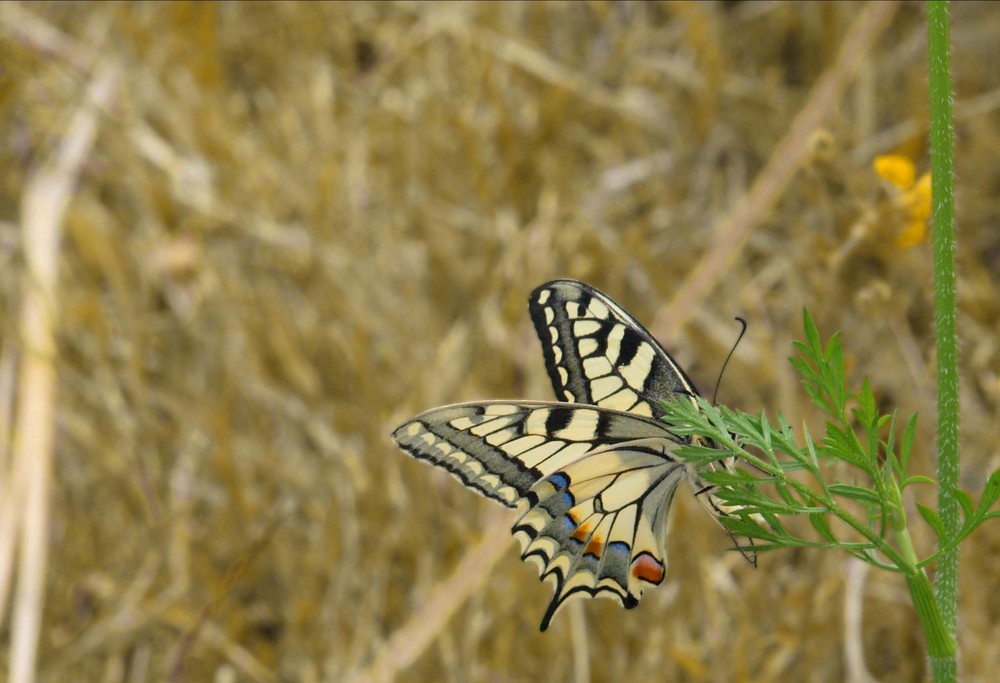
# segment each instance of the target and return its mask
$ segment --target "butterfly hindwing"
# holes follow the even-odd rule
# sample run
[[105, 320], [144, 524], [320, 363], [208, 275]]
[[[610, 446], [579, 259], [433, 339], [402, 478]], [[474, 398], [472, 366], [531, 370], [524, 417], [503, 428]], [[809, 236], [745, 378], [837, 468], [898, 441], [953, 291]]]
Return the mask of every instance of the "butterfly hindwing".
[[680, 368], [645, 328], [615, 302], [593, 287], [574, 280], [562, 279], [543, 284], [534, 291], [529, 300], [529, 311], [542, 346], [547, 371], [558, 399], [576, 403], [586, 403], [658, 418], [664, 414], [660, 402], [681, 394], [694, 397], [697, 393], [692, 383]]
[[554, 583], [554, 594], [541, 624], [542, 631], [547, 628], [552, 618], [567, 600], [576, 597], [610, 597], [629, 609], [636, 606], [642, 594], [644, 583], [661, 584], [666, 572], [665, 540], [669, 508], [678, 485], [688, 475], [685, 466], [673, 458], [670, 451], [677, 444], [661, 436], [622, 442], [596, 448], [575, 462], [538, 481], [527, 496], [528, 504], [513, 530], [522, 547], [522, 559], [531, 560], [538, 566], [541, 577]]

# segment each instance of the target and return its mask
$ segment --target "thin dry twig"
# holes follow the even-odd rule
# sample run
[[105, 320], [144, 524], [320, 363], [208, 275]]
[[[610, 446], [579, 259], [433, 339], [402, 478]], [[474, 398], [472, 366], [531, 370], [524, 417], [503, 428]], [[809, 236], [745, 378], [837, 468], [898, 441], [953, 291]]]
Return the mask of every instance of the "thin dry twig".
[[169, 683], [181, 682], [185, 676], [184, 669], [185, 661], [202, 633], [211, 631], [210, 637], [214, 643], [222, 648], [240, 668], [257, 681], [269, 681], [275, 679], [256, 659], [252, 654], [229, 640], [223, 632], [210, 622], [223, 602], [233, 591], [249, 566], [257, 559], [261, 552], [269, 543], [280, 521], [275, 519], [247, 552], [235, 560], [230, 566], [218, 590], [212, 600], [203, 607], [194, 623], [188, 626], [175, 651], [168, 678]]
[[[55, 330], [58, 319], [57, 276], [64, 215], [96, 136], [99, 117], [114, 95], [118, 78], [118, 67], [105, 63], [97, 69], [88, 87], [84, 102], [71, 120], [68, 131], [49, 162], [40, 166], [26, 184], [22, 206], [22, 224], [27, 276], [25, 280], [21, 323], [22, 349], [13, 454], [13, 469], [19, 476], [20, 510], [13, 511], [21, 520], [17, 591], [14, 604], [10, 671], [11, 683], [29, 683], [34, 680], [37, 647], [41, 624], [47, 556], [48, 526], [48, 504], [54, 427], [56, 380], [55, 364], [56, 353]], [[11, 555], [0, 562], [13, 562]]]
[[83, 72], [96, 61], [97, 54], [92, 48], [59, 29], [17, 3], [9, 2], [0, 5], [0, 28], [16, 39], [47, 55], [59, 58], [63, 63]]
[[754, 229], [773, 208], [795, 174], [809, 156], [809, 140], [828, 117], [836, 112], [844, 91], [856, 72], [858, 64], [890, 22], [897, 8], [897, 2], [870, 2], [856, 19], [842, 42], [836, 62], [818, 79], [807, 102], [798, 115], [747, 193], [738, 200], [733, 209], [715, 231], [713, 245], [690, 272], [665, 309], [657, 316], [652, 329], [660, 340], [668, 344], [675, 340], [677, 332], [735, 262]]
[[11, 467], [10, 441], [13, 430], [13, 410], [16, 387], [17, 353], [9, 339], [4, 341], [0, 356], [0, 624], [4, 622], [12, 572], [12, 562], [20, 505], [21, 480]]
[[591, 679], [590, 662], [586, 618], [586, 614], [582, 603], [578, 601], [568, 603], [572, 651], [573, 655], [573, 683], [590, 683]]
[[844, 651], [847, 680], [853, 683], [873, 683], [875, 679], [868, 670], [864, 657], [863, 630], [863, 613], [866, 577], [871, 566], [855, 558], [847, 558], [845, 569], [844, 621]]

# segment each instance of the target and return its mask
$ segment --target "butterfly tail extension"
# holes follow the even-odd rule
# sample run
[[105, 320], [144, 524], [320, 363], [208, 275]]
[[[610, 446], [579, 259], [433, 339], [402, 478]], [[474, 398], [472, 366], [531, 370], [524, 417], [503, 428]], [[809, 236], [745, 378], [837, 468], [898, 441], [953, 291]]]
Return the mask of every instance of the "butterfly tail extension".
[[[713, 493], [715, 486], [706, 483], [696, 474], [692, 474], [691, 484], [695, 489], [695, 498], [723, 529], [733, 542], [733, 548], [739, 551], [746, 561], [756, 569], [757, 563], [757, 554], [753, 547], [753, 539], [747, 539], [749, 545], [741, 543], [726, 525], [722, 522], [722, 518], [732, 516], [740, 511], [742, 507], [727, 504]], [[735, 470], [735, 458], [726, 458], [708, 466], [712, 470], [724, 469], [731, 472]], [[758, 523], [767, 524], [760, 515], [752, 515]]]

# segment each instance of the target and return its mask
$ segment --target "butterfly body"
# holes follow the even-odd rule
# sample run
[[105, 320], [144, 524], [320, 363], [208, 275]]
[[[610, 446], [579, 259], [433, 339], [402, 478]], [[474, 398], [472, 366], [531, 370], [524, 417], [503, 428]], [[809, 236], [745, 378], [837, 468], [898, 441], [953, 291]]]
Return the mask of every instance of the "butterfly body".
[[[609, 597], [629, 608], [637, 606], [645, 584], [660, 585], [666, 574], [665, 542], [671, 502], [679, 484], [686, 479], [700, 492], [706, 488], [695, 470], [672, 454], [685, 441], [671, 433], [660, 419], [663, 402], [680, 396], [695, 400], [694, 385], [643, 326], [603, 293], [579, 281], [558, 280], [542, 285], [531, 294], [529, 310], [543, 348], [546, 367], [559, 402], [531, 401], [493, 401], [458, 404], [432, 409], [407, 421], [392, 434], [398, 446], [411, 455], [446, 470], [468, 487], [520, 513], [512, 531], [521, 544], [521, 557], [538, 565], [541, 578], [554, 582], [554, 595], [540, 626], [543, 631], [566, 600], [575, 596]], [[697, 498], [714, 515], [726, 514], [709, 491]]]

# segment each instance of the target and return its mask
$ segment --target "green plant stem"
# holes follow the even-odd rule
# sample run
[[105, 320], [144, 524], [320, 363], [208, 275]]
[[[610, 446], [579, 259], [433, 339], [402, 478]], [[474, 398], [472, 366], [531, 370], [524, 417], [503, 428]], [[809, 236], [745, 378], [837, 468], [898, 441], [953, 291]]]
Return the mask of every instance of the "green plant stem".
[[908, 529], [904, 527], [898, 530], [894, 530], [894, 533], [900, 553], [910, 568], [916, 568], [918, 564], [918, 559], [911, 540]]
[[[906, 576], [908, 587], [924, 632], [934, 681], [955, 681], [956, 643], [944, 621], [930, 584], [924, 572], [920, 571]], [[949, 672], [950, 676], [938, 677]]]
[[[949, 45], [949, 26], [948, 3], [942, 0], [931, 0], [928, 4], [928, 42], [933, 219], [935, 308], [936, 320], [938, 411], [938, 510], [942, 523], [949, 534], [957, 535], [960, 528], [960, 505], [954, 492], [958, 484], [959, 466], [958, 439], [958, 389], [956, 311], [955, 236], [953, 209], [953, 116]], [[957, 547], [942, 553], [938, 561], [935, 592], [944, 626], [954, 640], [956, 621], [959, 559]], [[948, 680], [934, 674], [934, 681]], [[954, 675], [954, 661], [951, 670]]]

